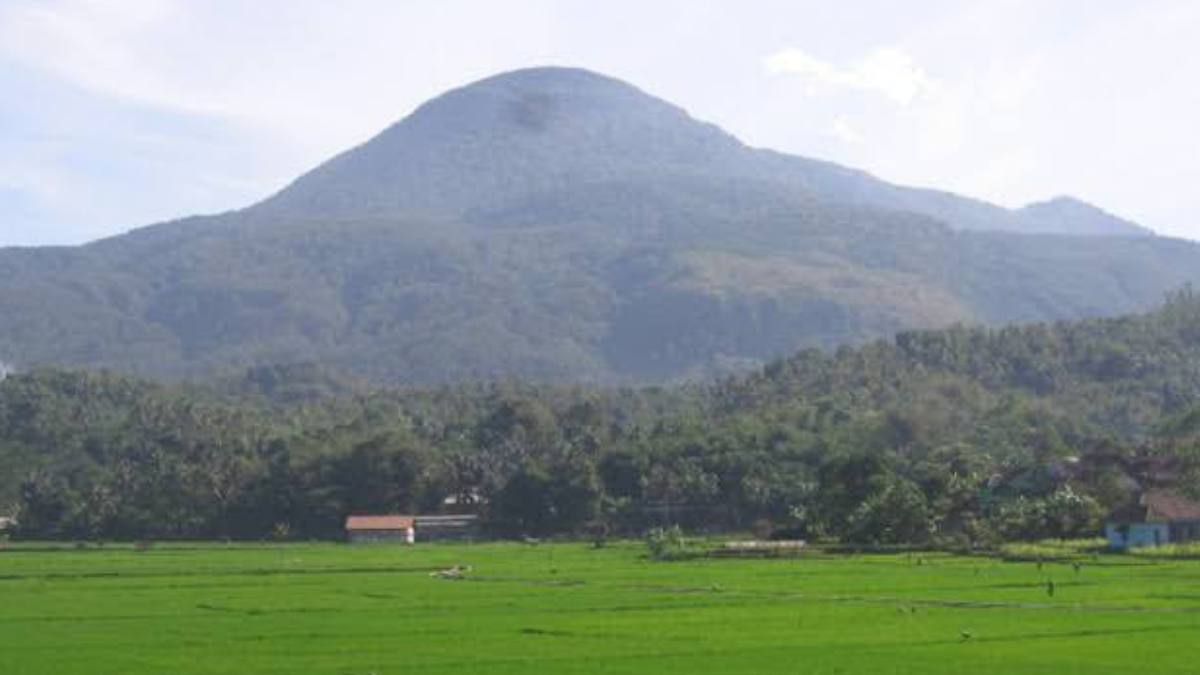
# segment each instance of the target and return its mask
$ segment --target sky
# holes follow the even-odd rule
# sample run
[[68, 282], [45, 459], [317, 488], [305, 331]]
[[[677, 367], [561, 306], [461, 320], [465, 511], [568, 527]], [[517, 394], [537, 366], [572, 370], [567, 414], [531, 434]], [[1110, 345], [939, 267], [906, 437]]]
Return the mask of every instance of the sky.
[[880, 1], [532, 0], [378, 0], [0, 0], [0, 246], [77, 244], [186, 215], [234, 210], [260, 200], [335, 153], [363, 142], [434, 95], [498, 72], [537, 65], [574, 65], [616, 76], [722, 127], [752, 145], [848, 164], [897, 183], [941, 188], [1014, 207], [1068, 193], [1169, 235], [1200, 239], [1200, 5], [1193, 0]]

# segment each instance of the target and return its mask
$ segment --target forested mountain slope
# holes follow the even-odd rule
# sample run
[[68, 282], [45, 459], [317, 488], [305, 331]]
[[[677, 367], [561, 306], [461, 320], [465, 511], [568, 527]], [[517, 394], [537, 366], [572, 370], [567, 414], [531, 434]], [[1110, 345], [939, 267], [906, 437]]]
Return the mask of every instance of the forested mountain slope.
[[1186, 290], [1149, 315], [984, 330], [959, 328], [901, 334], [890, 340], [828, 353], [806, 351], [714, 385], [632, 389], [563, 388], [516, 383], [373, 391], [317, 368], [257, 368], [210, 389], [145, 383], [122, 376], [49, 370], [13, 375], [0, 383], [0, 511], [15, 512], [29, 536], [88, 537], [335, 536], [346, 513], [437, 509], [449, 497], [470, 498], [496, 532], [538, 534], [583, 531], [637, 531], [664, 518], [697, 527], [744, 528], [758, 521], [810, 535], [869, 542], [973, 541], [1091, 534], [1105, 512], [1123, 506], [1143, 489], [1169, 488], [1195, 494], [1200, 472], [1200, 299]]
[[945, 193], [898, 187], [842, 166], [747, 147], [726, 133], [619, 81], [576, 69], [545, 68], [500, 75], [438, 97], [364, 145], [330, 160], [266, 201], [238, 212], [161, 224], [78, 248], [0, 249], [0, 359], [25, 367], [48, 364], [114, 368], [147, 376], [202, 376], [223, 368], [317, 361], [382, 383], [423, 383], [518, 377], [549, 381], [642, 382], [711, 374], [752, 366], [802, 347], [858, 343], [906, 329], [1110, 315], [1148, 308], [1170, 290], [1200, 278], [1200, 246], [1165, 238], [1070, 199], [1014, 211]]

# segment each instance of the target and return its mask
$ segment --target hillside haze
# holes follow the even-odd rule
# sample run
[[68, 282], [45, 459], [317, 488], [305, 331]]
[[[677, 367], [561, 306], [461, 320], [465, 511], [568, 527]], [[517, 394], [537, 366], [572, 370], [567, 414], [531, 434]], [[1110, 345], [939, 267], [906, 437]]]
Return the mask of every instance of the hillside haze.
[[432, 382], [515, 376], [546, 380], [653, 381], [743, 368], [802, 347], [852, 343], [904, 329], [1108, 315], [1151, 307], [1169, 290], [1200, 279], [1200, 247], [1156, 236], [1140, 226], [1068, 197], [1014, 211], [944, 192], [895, 186], [848, 167], [748, 147], [723, 131], [623, 82], [577, 69], [540, 68], [499, 75], [437, 97], [365, 144], [331, 159], [263, 202], [237, 212], [165, 223], [78, 248], [0, 249], [0, 359], [21, 366], [50, 363], [107, 367], [174, 378], [271, 363], [320, 362], [382, 382]]

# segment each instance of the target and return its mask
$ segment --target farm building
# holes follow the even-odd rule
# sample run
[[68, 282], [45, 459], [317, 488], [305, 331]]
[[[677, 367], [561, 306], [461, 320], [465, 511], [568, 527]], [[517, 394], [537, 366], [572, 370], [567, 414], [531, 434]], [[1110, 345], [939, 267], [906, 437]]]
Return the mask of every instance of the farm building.
[[345, 526], [348, 540], [353, 543], [415, 543], [418, 539], [424, 541], [472, 539], [478, 535], [478, 517], [473, 515], [356, 515], [348, 517]]
[[1200, 504], [1170, 491], [1156, 490], [1144, 492], [1130, 507], [1114, 513], [1106, 525], [1105, 534], [1110, 548], [1119, 550], [1200, 540]]
[[345, 528], [348, 540], [352, 543], [414, 543], [415, 539], [414, 519], [410, 516], [392, 515], [352, 515], [347, 518]]

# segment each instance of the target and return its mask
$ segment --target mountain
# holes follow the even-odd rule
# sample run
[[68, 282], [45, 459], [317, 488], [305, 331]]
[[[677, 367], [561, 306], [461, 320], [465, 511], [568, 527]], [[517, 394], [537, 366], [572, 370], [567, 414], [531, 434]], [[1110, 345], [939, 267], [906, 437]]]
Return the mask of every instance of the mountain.
[[894, 186], [863, 172], [828, 163], [748, 147], [718, 127], [693, 120], [684, 110], [648, 95], [624, 82], [583, 70], [564, 68], [537, 68], [499, 75], [448, 93], [429, 102], [364, 145], [335, 157], [252, 210], [263, 214], [330, 218], [429, 215], [459, 217], [560, 195], [562, 191], [613, 183], [643, 185], [668, 177], [755, 183], [794, 199], [813, 198], [836, 203], [916, 212], [934, 217], [957, 229], [1076, 234], [1147, 235], [1150, 231], [1118, 219], [1084, 203], [1065, 198], [1015, 211], [944, 192]]
[[1031, 204], [1021, 209], [1018, 213], [1028, 222], [1039, 222], [1043, 224], [1043, 231], [1073, 234], [1092, 234], [1126, 236], [1145, 236], [1153, 233], [1147, 228], [1109, 213], [1092, 205], [1070, 197], [1061, 196], [1047, 201]]
[[577, 69], [540, 68], [499, 75], [437, 97], [368, 142], [317, 167], [274, 196], [240, 211], [169, 222], [79, 247], [0, 250], [0, 360], [22, 367], [49, 363], [113, 368], [152, 376], [181, 377], [282, 363], [318, 363], [380, 382], [432, 382], [516, 376], [543, 380], [652, 381], [739, 369], [804, 346], [834, 347], [912, 328], [1099, 316], [1133, 311], [1158, 303], [1166, 292], [1200, 279], [1200, 248], [1189, 242], [1154, 236], [1081, 203], [1059, 202], [1014, 211], [944, 192], [901, 187], [838, 165], [748, 147], [718, 128], [620, 81]]

